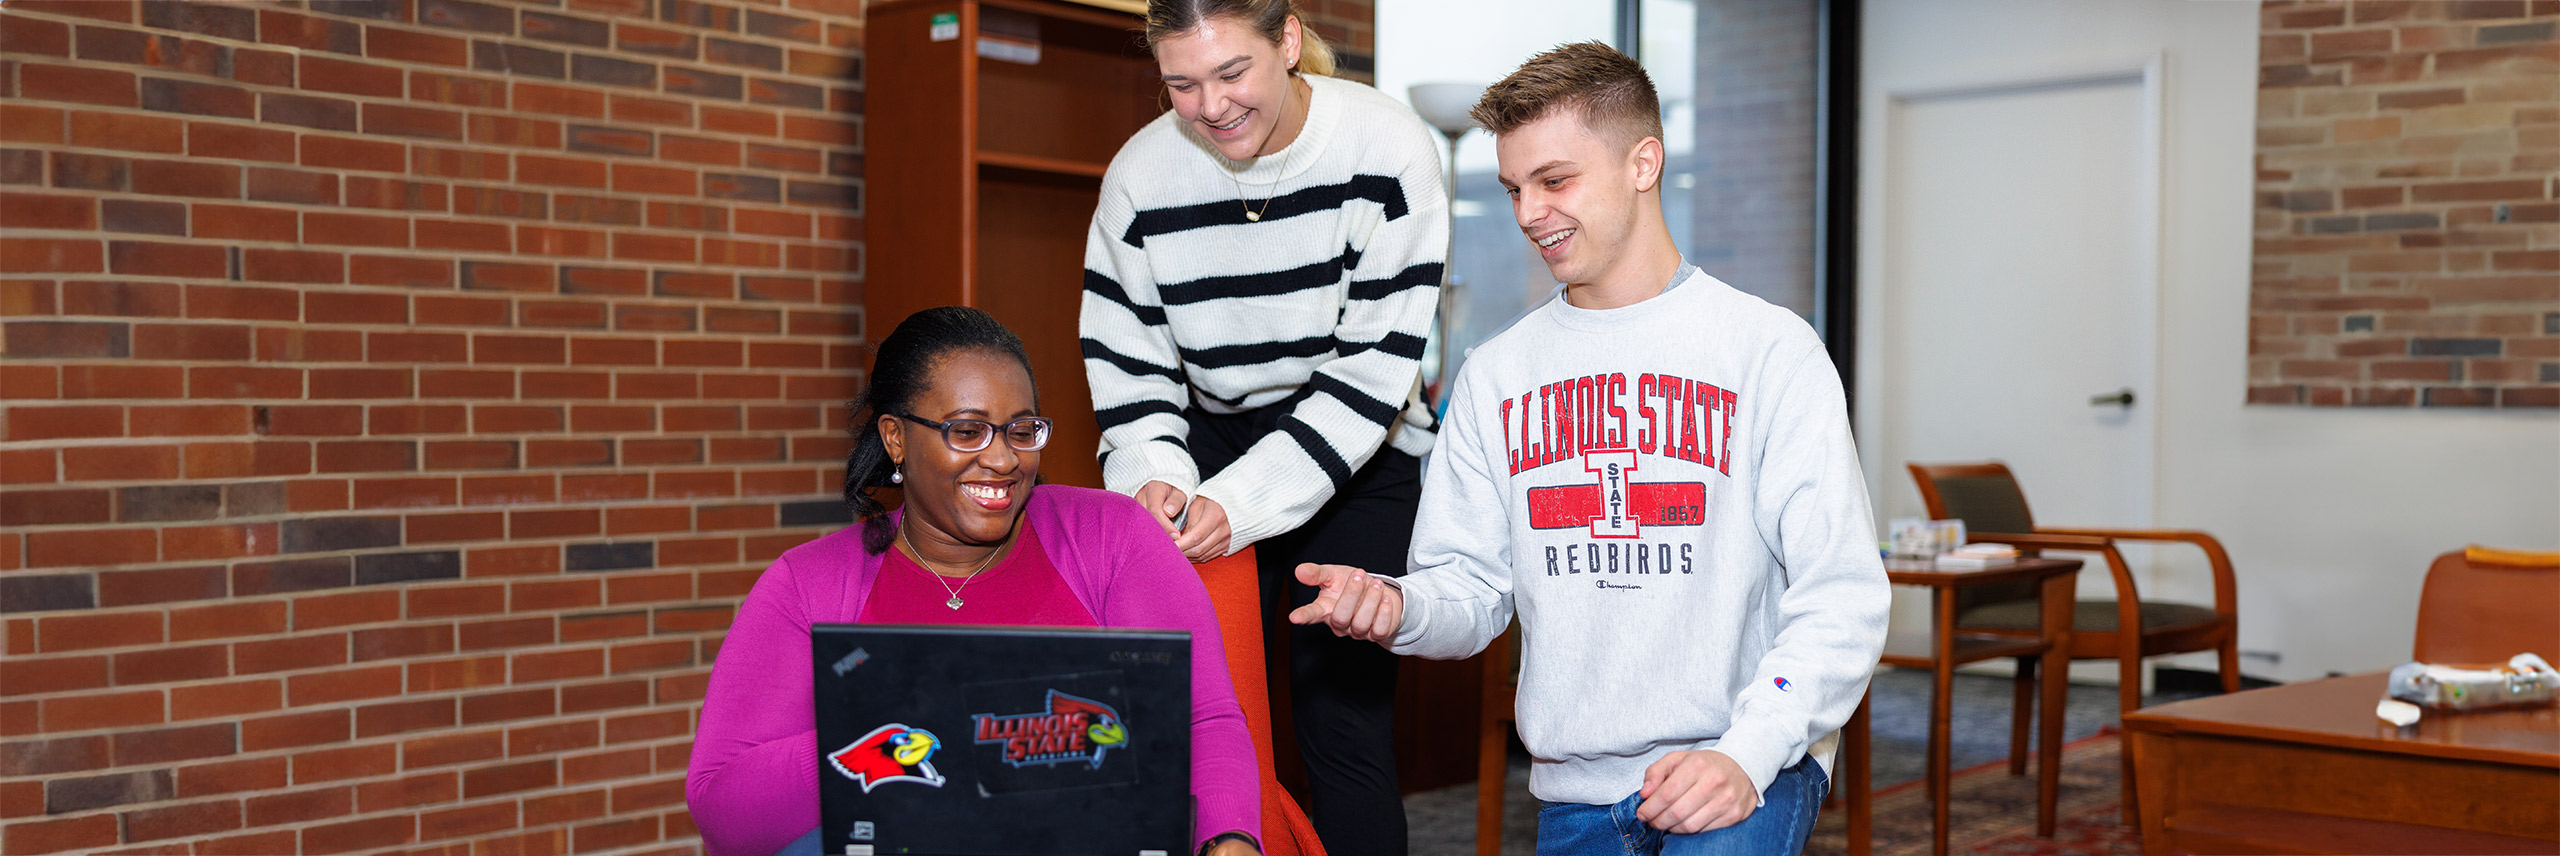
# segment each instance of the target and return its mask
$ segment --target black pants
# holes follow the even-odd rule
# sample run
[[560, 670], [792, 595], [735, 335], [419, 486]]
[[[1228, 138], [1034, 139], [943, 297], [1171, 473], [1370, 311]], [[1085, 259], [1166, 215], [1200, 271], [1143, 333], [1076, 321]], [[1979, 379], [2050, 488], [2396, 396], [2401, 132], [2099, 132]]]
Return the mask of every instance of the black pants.
[[[1304, 526], [1254, 544], [1262, 591], [1267, 676], [1288, 675], [1295, 734], [1312, 793], [1311, 820], [1328, 853], [1338, 856], [1402, 856], [1407, 852], [1406, 821], [1398, 785], [1393, 740], [1393, 704], [1397, 682], [1397, 658], [1375, 643], [1338, 637], [1324, 625], [1292, 626], [1286, 614], [1314, 600], [1316, 589], [1297, 582], [1293, 573], [1299, 563], [1344, 564], [1391, 577], [1404, 575], [1420, 490], [1419, 459], [1391, 448], [1381, 449]], [[1190, 410], [1190, 449], [1205, 479], [1226, 468], [1262, 437], [1274, 435], [1280, 407], [1232, 415], [1214, 415]]]

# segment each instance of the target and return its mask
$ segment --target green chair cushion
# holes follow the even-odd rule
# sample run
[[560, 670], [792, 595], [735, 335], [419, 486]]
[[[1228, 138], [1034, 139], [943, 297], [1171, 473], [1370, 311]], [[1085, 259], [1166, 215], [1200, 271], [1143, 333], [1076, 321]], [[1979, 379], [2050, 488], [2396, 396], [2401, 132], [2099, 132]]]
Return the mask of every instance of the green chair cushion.
[[[1963, 628], [2031, 630], [2041, 626], [2040, 605], [2033, 599], [1986, 604], [1960, 613], [1956, 625]], [[2141, 623], [2145, 630], [2212, 621], [2219, 615], [2211, 608], [2182, 603], [2146, 601], [2140, 605]], [[2079, 600], [2074, 605], [2074, 631], [2114, 632], [2119, 627], [2117, 602], [2112, 600]]]

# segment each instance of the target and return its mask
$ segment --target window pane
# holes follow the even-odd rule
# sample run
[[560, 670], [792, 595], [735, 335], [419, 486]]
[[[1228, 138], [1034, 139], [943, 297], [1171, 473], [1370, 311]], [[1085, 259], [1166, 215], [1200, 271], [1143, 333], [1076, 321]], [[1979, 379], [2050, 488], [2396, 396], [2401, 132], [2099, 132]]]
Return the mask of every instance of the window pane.
[[[1409, 102], [1412, 84], [1446, 82], [1488, 84], [1505, 76], [1528, 57], [1561, 44], [1587, 40], [1610, 41], [1615, 23], [1615, 0], [1382, 0], [1377, 7], [1377, 78], [1381, 92]], [[1450, 298], [1443, 327], [1458, 346], [1447, 354], [1445, 366], [1452, 374], [1462, 362], [1465, 349], [1481, 343], [1519, 313], [1545, 299], [1555, 284], [1512, 218], [1509, 202], [1495, 178], [1495, 149], [1488, 135], [1476, 130], [1459, 139]], [[1426, 382], [1436, 382], [1441, 346], [1437, 336], [1425, 360]]]

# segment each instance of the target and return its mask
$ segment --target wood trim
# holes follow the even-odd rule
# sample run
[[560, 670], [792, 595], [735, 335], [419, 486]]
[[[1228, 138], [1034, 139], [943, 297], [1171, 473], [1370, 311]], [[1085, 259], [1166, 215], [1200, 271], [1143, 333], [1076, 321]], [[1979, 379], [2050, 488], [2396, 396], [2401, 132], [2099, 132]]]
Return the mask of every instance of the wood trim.
[[1087, 162], [986, 150], [979, 150], [975, 155], [977, 163], [982, 166], [1096, 179], [1102, 178], [1106, 173], [1108, 164]]

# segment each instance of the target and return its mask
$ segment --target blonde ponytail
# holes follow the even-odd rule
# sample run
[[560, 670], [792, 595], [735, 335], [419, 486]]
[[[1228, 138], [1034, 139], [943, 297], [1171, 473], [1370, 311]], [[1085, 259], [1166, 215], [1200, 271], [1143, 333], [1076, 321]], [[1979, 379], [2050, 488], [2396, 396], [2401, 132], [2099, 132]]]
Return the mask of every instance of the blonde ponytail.
[[1294, 13], [1290, 16], [1299, 20], [1301, 40], [1299, 61], [1293, 70], [1309, 74], [1324, 76], [1333, 76], [1337, 68], [1336, 58], [1333, 49], [1324, 39], [1304, 18]]

